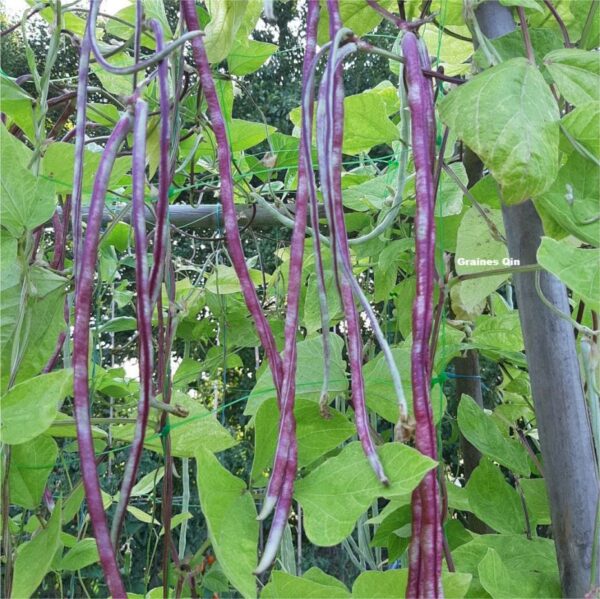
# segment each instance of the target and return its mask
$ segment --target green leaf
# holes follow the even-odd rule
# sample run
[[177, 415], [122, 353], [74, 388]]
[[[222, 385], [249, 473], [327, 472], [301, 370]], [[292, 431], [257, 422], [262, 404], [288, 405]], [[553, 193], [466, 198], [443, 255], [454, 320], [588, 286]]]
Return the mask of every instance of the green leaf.
[[498, 462], [516, 473], [529, 477], [530, 471], [527, 454], [518, 441], [504, 437], [491, 417], [487, 415], [470, 396], [463, 394], [458, 407], [457, 417], [459, 429], [466, 439], [483, 454]]
[[514, 311], [493, 316], [488, 314], [480, 315], [475, 322], [475, 329], [471, 338], [472, 343], [481, 349], [491, 352], [505, 351], [512, 352], [518, 352], [524, 349], [524, 344], [518, 312]]
[[[42, 171], [45, 178], [55, 183], [56, 193], [64, 193], [71, 192], [73, 186], [74, 158], [75, 146], [71, 143], [55, 142], [48, 145], [45, 151], [42, 161]], [[82, 183], [83, 193], [91, 193], [95, 176], [102, 156], [101, 152], [86, 150], [84, 154], [84, 167]], [[130, 168], [131, 161], [130, 157], [118, 157], [115, 161], [110, 178], [109, 186], [116, 186]]]
[[470, 509], [476, 516], [495, 530], [501, 533], [523, 533], [526, 527], [523, 506], [516, 490], [507, 483], [500, 469], [487, 458], [482, 458], [476, 469], [472, 472], [466, 487], [468, 493]]
[[354, 442], [344, 447], [338, 455], [327, 460], [304, 478], [296, 483], [295, 497], [302, 505], [305, 517], [305, 532], [312, 543], [321, 546], [331, 546], [339, 543], [351, 533], [360, 515], [365, 512], [374, 500], [379, 497], [390, 497], [409, 494], [419, 483], [425, 474], [435, 466], [435, 462], [410, 447], [397, 443], [388, 443], [379, 448], [378, 452], [386, 472], [390, 480], [390, 487], [384, 487], [377, 479], [364, 455], [360, 442]]
[[[300, 398], [296, 400], [294, 411], [297, 423], [298, 461], [299, 468], [306, 467], [323, 455], [336, 447], [355, 433], [355, 427], [344, 415], [334, 409], [330, 408], [330, 418], [326, 419], [321, 415], [318, 403], [310, 400]], [[271, 399], [262, 403], [259, 408], [254, 421], [255, 435], [255, 450], [251, 478], [253, 486], [266, 484], [266, 480], [262, 475], [264, 470], [271, 466], [275, 451], [279, 426], [279, 410], [275, 399]]]
[[132, 497], [147, 495], [160, 481], [164, 475], [164, 467], [161, 466], [145, 475], [136, 483], [131, 492]]
[[0, 400], [0, 429], [2, 440], [6, 445], [24, 443], [38, 436], [48, 429], [58, 412], [58, 406], [66, 396], [71, 394], [73, 373], [71, 369], [64, 369], [35, 377], [13, 387]]
[[282, 598], [289, 599], [335, 599], [350, 598], [351, 595], [345, 587], [340, 588], [338, 585], [327, 584], [323, 584], [324, 580], [315, 581], [305, 576], [301, 577], [291, 575], [287, 573], [275, 570], [272, 574], [271, 581], [266, 585], [261, 593], [261, 599], [278, 599]]
[[46, 222], [51, 218], [55, 208], [55, 189], [52, 183], [36, 176], [22, 164], [22, 159], [14, 151], [14, 143], [10, 140], [11, 136], [4, 126], [0, 126], [0, 162], [3, 172], [1, 183], [2, 195], [2, 201], [0, 205], [0, 220], [3, 226], [12, 236], [19, 237], [26, 230], [31, 230]]
[[328, 574], [319, 568], [317, 567], [311, 567], [303, 574], [303, 578], [316, 582], [323, 585], [338, 588], [342, 591], [347, 591], [346, 585], [340, 580]]
[[[563, 117], [561, 120], [561, 124], [568, 134], [572, 137], [595, 157], [600, 160], [600, 103], [599, 101], [582, 104]], [[560, 141], [561, 150], [567, 153], [575, 151], [573, 146], [564, 136]]]
[[[175, 457], [194, 457], [197, 448], [201, 447], [212, 452], [220, 452], [233, 446], [237, 443], [230, 434], [218, 421], [215, 414], [211, 412], [198, 400], [192, 398], [184, 393], [176, 391], [173, 395], [171, 403], [180, 406], [189, 412], [187, 418], [170, 417], [170, 426], [169, 430], [172, 453]], [[148, 423], [144, 447], [163, 455], [162, 440], [160, 434], [155, 432], [158, 428], [159, 412], [153, 409]], [[125, 441], [131, 441], [133, 437], [135, 424], [113, 427], [113, 437]]]
[[537, 1], [538, 0], [500, 0], [500, 4], [511, 7], [514, 6], [520, 6], [526, 8], [532, 9], [543, 13], [544, 11], [543, 9]]
[[207, 0], [206, 6], [211, 18], [204, 30], [204, 38], [205, 46], [209, 61], [212, 63], [219, 63], [228, 56], [238, 30], [242, 24], [247, 5], [247, 0]]
[[[299, 342], [297, 344], [296, 397], [309, 399], [319, 401], [322, 386], [323, 376], [322, 369], [319, 365], [323, 363], [322, 337], [321, 336]], [[330, 335], [330, 348], [331, 352], [329, 393], [332, 398], [337, 394], [344, 393], [348, 387], [348, 383], [345, 372], [345, 363], [342, 357], [343, 339], [336, 335]], [[270, 370], [266, 369], [258, 379], [248, 398], [245, 409], [244, 414], [254, 416], [264, 401], [276, 397], [275, 390]]]
[[[438, 64], [444, 68], [444, 72], [450, 75], [457, 75], [464, 74], [469, 72], [469, 65], [468, 61], [473, 53], [473, 46], [472, 42], [461, 40], [443, 33], [433, 24], [427, 24], [422, 30], [422, 37], [425, 42], [431, 56], [436, 56], [439, 60]], [[452, 28], [452, 31], [463, 35], [470, 36], [468, 28], [464, 27]], [[447, 4], [443, 8], [446, 15]], [[442, 36], [441, 46], [439, 43], [440, 35]]]
[[[398, 129], [388, 115], [397, 111], [397, 107], [386, 101], [388, 92], [386, 87], [371, 89], [356, 95], [346, 96], [344, 100], [344, 127], [343, 152], [352, 155], [356, 155], [373, 147], [382, 144], [390, 144], [399, 138]], [[301, 108], [295, 108], [290, 113], [290, 118], [296, 127], [300, 127], [301, 119]]]
[[512, 599], [515, 597], [538, 597], [536, 580], [524, 575], [520, 569], [509, 571], [496, 551], [490, 548], [481, 562], [478, 567], [478, 571], [480, 582], [484, 589], [495, 599]]
[[23, 599], [29, 598], [41, 583], [44, 577], [49, 570], [55, 554], [60, 546], [61, 516], [61, 503], [59, 499], [45, 528], [38, 529], [38, 533], [29, 541], [20, 546], [17, 555], [14, 566], [14, 574], [12, 590], [12, 597]]
[[[600, 186], [600, 169], [591, 161], [586, 159], [577, 152], [572, 152], [567, 161], [561, 168], [555, 181], [549, 190], [534, 200], [536, 207], [542, 218], [546, 235], [561, 239], [570, 233], [585, 242], [595, 246], [600, 245], [600, 223], [596, 218], [599, 212], [597, 191]], [[567, 198], [568, 191], [572, 197], [573, 203], [569, 205]]]
[[552, 51], [544, 58], [544, 62], [558, 87], [561, 94], [569, 103], [577, 106], [587, 102], [600, 100], [600, 54], [595, 51], [588, 51], [572, 48]]
[[61, 570], [69, 570], [74, 571], [79, 570], [87, 566], [99, 562], [99, 557], [95, 538], [86, 538], [81, 540], [62, 557], [59, 568]]
[[558, 278], [575, 293], [582, 297], [588, 307], [596, 311], [600, 311], [600, 249], [584, 249], [575, 247], [566, 240], [556, 241], [547, 237], [543, 237], [537, 253], [537, 258], [540, 265]]
[[138, 508], [132, 505], [128, 505], [126, 509], [133, 517], [142, 522], [148, 524], [159, 526], [161, 523], [150, 514], [145, 511]]
[[458, 571], [471, 573], [474, 577], [474, 581], [469, 590], [469, 597], [484, 597], [486, 593], [478, 579], [478, 567], [490, 548], [497, 552], [505, 566], [512, 573], [519, 572], [523, 575], [538, 581], [539, 588], [538, 597], [562, 597], [561, 591], [554, 543], [551, 539], [536, 538], [529, 540], [523, 535], [488, 534], [476, 536], [473, 540], [458, 547], [453, 551], [453, 558]]
[[198, 477], [197, 481], [201, 507], [207, 523], [209, 536], [218, 562], [232, 585], [245, 597], [256, 597], [256, 585], [253, 571], [256, 566], [259, 529], [254, 501], [244, 482], [233, 475], [220, 464], [215, 456], [200, 447], [196, 453]]
[[537, 479], [521, 479], [520, 484], [524, 494], [529, 516], [532, 522], [532, 527], [539, 525], [551, 525], [551, 520], [549, 502], [546, 486], [544, 479], [539, 478]]
[[[340, 15], [343, 25], [349, 28], [357, 35], [362, 35], [367, 33], [379, 25], [382, 20], [382, 16], [374, 10], [363, 0], [344, 0], [340, 5]], [[329, 40], [329, 26], [328, 11], [321, 10], [318, 29], [318, 40], [319, 44], [323, 44]], [[381, 0], [377, 3], [391, 12], [396, 6], [394, 0]]]
[[556, 102], [538, 69], [523, 58], [515, 58], [478, 74], [468, 83], [455, 89], [439, 103], [440, 116], [444, 123], [480, 157], [501, 186], [504, 201], [509, 204], [518, 203], [543, 192], [550, 187], [558, 169], [558, 125], [559, 113]]
[[[241, 292], [241, 288], [240, 283], [234, 268], [223, 265], [218, 265], [206, 279], [205, 288], [213, 293], [223, 295]], [[261, 271], [254, 269], [249, 270], [251, 279], [256, 286], [262, 284], [263, 280]]]
[[41, 501], [48, 477], [52, 471], [58, 455], [58, 447], [53, 438], [47, 435], [41, 435], [29, 441], [16, 445], [12, 449], [9, 476], [9, 483], [11, 503], [30, 509], [36, 509]]
[[[458, 229], [456, 246], [455, 267], [458, 275], [468, 274], [507, 267], [508, 251], [505, 243], [500, 240], [490, 229], [488, 223], [475, 207], [471, 207], [464, 215]], [[472, 315], [483, 301], [509, 278], [508, 274], [498, 275], [464, 280], [456, 285], [456, 290], [452, 296], [453, 305], [458, 304], [463, 311]], [[482, 206], [489, 220], [493, 223], [500, 234], [504, 234], [504, 229], [501, 211]]]
[[[352, 589], [352, 599], [404, 599], [408, 578], [408, 568], [396, 570], [389, 570], [384, 572], [372, 571], [363, 572], [355, 580]], [[442, 572], [442, 584], [445, 597], [449, 599], [462, 599], [466, 594], [472, 578], [471, 574], [456, 572]]]
[[277, 45], [249, 39], [251, 40], [236, 41], [227, 57], [229, 72], [234, 75], [241, 76], [247, 75], [256, 71], [277, 51], [278, 47]]

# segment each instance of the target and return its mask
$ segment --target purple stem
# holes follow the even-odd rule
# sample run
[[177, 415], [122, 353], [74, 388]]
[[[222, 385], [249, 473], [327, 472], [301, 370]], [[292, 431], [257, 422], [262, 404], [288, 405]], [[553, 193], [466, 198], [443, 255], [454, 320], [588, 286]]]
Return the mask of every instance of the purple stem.
[[[231, 166], [231, 154], [225, 125], [202, 37], [192, 38], [193, 55], [199, 74], [200, 82], [204, 93], [213, 130], [217, 144], [217, 154], [221, 181], [220, 193], [227, 244], [233, 266], [240, 281], [241, 288], [246, 304], [255, 324], [261, 343], [265, 349], [279, 399], [282, 381], [282, 360], [278, 353], [271, 329], [262, 311], [261, 304], [248, 271], [239, 233], [234, 200]], [[181, 9], [189, 32], [198, 31], [200, 27], [194, 1], [190, 0], [181, 0]]]
[[173, 51], [187, 42], [194, 39], [203, 34], [198, 31], [192, 31], [179, 37], [179, 38], [166, 46], [161, 50], [142, 60], [131, 65], [123, 67], [116, 67], [106, 60], [99, 49], [95, 35], [96, 22], [99, 11], [101, 0], [91, 0], [90, 5], [89, 23], [92, 33], [90, 36], [91, 49], [97, 62], [108, 72], [118, 75], [129, 75], [134, 74], [151, 66], [164, 59]]
[[90, 416], [88, 359], [89, 355], [89, 323], [100, 230], [105, 197], [111, 172], [118, 150], [131, 128], [131, 116], [128, 111], [118, 122], [105, 147], [94, 182], [89, 211], [86, 234], [79, 260], [75, 306], [75, 316], [73, 346], [74, 390], [74, 410], [82, 475], [89, 512], [106, 581], [111, 595], [115, 598], [127, 597], [120, 575], [105, 516], [96, 466]]
[[[428, 59], [414, 34], [408, 32], [403, 38], [402, 47], [406, 62], [405, 72], [408, 89], [408, 99], [412, 123], [412, 142], [416, 176], [415, 188], [416, 192], [415, 234], [416, 250], [416, 294], [413, 306], [413, 342], [411, 354], [411, 378], [413, 393], [413, 406], [416, 424], [416, 447], [425, 455], [437, 461], [436, 436], [430, 398], [431, 363], [428, 349], [432, 326], [433, 304], [433, 288], [435, 275], [434, 252], [435, 245], [434, 196], [434, 147], [433, 94], [421, 68], [428, 66]], [[441, 564], [443, 551], [438, 484], [436, 472], [431, 470], [413, 493], [413, 532], [409, 555], [410, 564], [407, 597], [443, 596], [441, 584]]]
[[[168, 62], [165, 58], [158, 64], [158, 78], [160, 105], [160, 150], [158, 196], [158, 201], [156, 209], [156, 220], [153, 255], [153, 263], [150, 275], [150, 295], [153, 305], [156, 301], [157, 296], [160, 291], [163, 276], [168, 228], [167, 220], [169, 201], [169, 188], [171, 180], [171, 172], [169, 160], [170, 142], [171, 136], [169, 115], [170, 107], [168, 85]], [[164, 47], [162, 26], [154, 19], [149, 22], [155, 34], [157, 51], [161, 51]]]
[[[279, 433], [273, 468], [261, 512], [257, 518], [262, 520], [268, 516], [277, 502], [285, 479], [292, 477], [292, 484], [297, 472], [290, 470], [288, 454], [292, 445], [296, 445], [294, 416], [295, 382], [297, 361], [296, 340], [305, 241], [307, 220], [307, 194], [310, 177], [308, 171], [309, 165], [306, 159], [306, 153], [311, 151], [311, 142], [313, 103], [311, 102], [307, 112], [303, 116], [303, 122], [308, 121], [308, 136], [304, 125], [300, 140], [300, 154], [298, 170], [298, 182], [294, 229], [292, 233], [289, 274], [285, 331], [283, 386], [281, 396]], [[307, 39], [303, 67], [303, 80], [305, 88], [310, 79], [311, 68], [315, 57], [319, 9], [318, 0], [309, 0], [307, 19]], [[269, 537], [276, 534], [273, 525]]]
[[144, 198], [145, 184], [146, 138], [148, 107], [145, 101], [138, 99], [135, 106], [135, 115], [133, 137], [132, 170], [132, 218], [135, 240], [137, 304], [137, 327], [139, 335], [139, 360], [140, 394], [138, 405], [138, 415], [130, 453], [126, 464], [120, 491], [120, 495], [112, 524], [111, 535], [113, 546], [117, 547], [121, 529], [141, 458], [149, 412], [149, 408], [152, 392], [153, 355], [152, 334], [152, 312], [149, 289], [147, 257], [145, 208]]

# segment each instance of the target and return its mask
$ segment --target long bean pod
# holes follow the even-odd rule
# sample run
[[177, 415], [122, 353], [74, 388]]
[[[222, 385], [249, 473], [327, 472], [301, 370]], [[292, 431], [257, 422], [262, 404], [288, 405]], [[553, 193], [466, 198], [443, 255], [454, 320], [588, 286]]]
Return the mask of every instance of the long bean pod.
[[[413, 343], [411, 353], [411, 379], [413, 394], [413, 405], [416, 425], [415, 442], [418, 450], [437, 461], [437, 443], [430, 398], [431, 366], [429, 352], [429, 342], [432, 326], [433, 307], [435, 222], [434, 217], [434, 141], [433, 96], [430, 86], [422, 72], [425, 58], [415, 34], [407, 33], [403, 38], [402, 47], [406, 62], [406, 78], [412, 123], [412, 142], [416, 176], [416, 203], [415, 226], [416, 250], [416, 294], [413, 306], [412, 321]], [[435, 596], [442, 597], [441, 577], [442, 543], [441, 518], [437, 475], [435, 470], [428, 473], [413, 494], [413, 532], [409, 555], [409, 578], [407, 590], [407, 597]]]
[[90, 204], [85, 239], [78, 260], [74, 327], [73, 344], [74, 392], [74, 411], [76, 422], [78, 445], [83, 480], [90, 518], [93, 527], [99, 554], [107, 585], [112, 596], [116, 598], [122, 598], [126, 595], [119, 571], [105, 516], [95, 459], [95, 455], [89, 411], [89, 375], [88, 366], [89, 344], [89, 323], [95, 270], [105, 197], [111, 172], [118, 150], [131, 128], [131, 114], [127, 111], [117, 124], [105, 146], [95, 179]]
[[[169, 189], [171, 181], [171, 172], [169, 155], [171, 135], [168, 82], [168, 63], [166, 58], [159, 62], [158, 69], [158, 79], [160, 114], [160, 151], [159, 166], [158, 199], [156, 210], [156, 224], [154, 238], [153, 263], [150, 275], [150, 292], [152, 303], [154, 304], [160, 289], [164, 268], [168, 228], [167, 220], [169, 201]], [[156, 20], [152, 19], [150, 25], [155, 35], [157, 51], [161, 52], [164, 48], [163, 32], [161, 26]]]
[[[296, 340], [305, 242], [308, 204], [309, 165], [306, 159], [306, 147], [310, 153], [312, 125], [307, 136], [305, 128], [301, 133], [295, 222], [291, 242], [285, 329], [284, 368], [280, 410], [280, 422], [277, 446], [273, 468], [259, 519], [263, 519], [270, 513], [277, 502], [285, 478], [295, 477], [295, 468], [291, 472], [288, 456], [292, 445], [296, 444], [294, 415], [295, 381], [297, 359]], [[316, 52], [319, 5], [317, 0], [309, 0], [307, 18], [307, 39], [303, 67], [303, 86], [310, 80], [310, 71]], [[284, 528], [272, 526], [267, 545], [275, 543], [278, 547]], [[308, 112], [304, 117], [312, 123], [312, 102]]]
[[139, 348], [139, 366], [140, 394], [138, 404], [138, 413], [130, 452], [125, 468], [118, 501], [111, 529], [111, 538], [114, 546], [117, 547], [120, 532], [142, 454], [152, 392], [153, 355], [152, 336], [152, 310], [149, 289], [144, 193], [145, 187], [146, 137], [148, 106], [145, 101], [138, 99], [135, 106], [135, 112], [133, 138], [132, 173], [133, 188], [132, 195], [132, 218], [135, 241], [135, 262], [137, 298], [137, 324]]

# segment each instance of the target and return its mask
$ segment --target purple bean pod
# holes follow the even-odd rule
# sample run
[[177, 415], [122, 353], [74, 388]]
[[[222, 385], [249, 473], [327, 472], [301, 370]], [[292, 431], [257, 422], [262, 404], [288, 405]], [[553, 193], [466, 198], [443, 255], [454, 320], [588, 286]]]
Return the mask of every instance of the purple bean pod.
[[[268, 569], [275, 559], [288, 519], [293, 497], [294, 481], [296, 475], [297, 465], [297, 443], [294, 442], [290, 447], [284, 480], [279, 498], [277, 504], [266, 544], [259, 563], [253, 574], [259, 575], [263, 573]], [[295, 424], [292, 431], [295, 440]]]
[[128, 111], [118, 122], [105, 146], [95, 179], [91, 198], [85, 237], [78, 261], [75, 307], [75, 316], [73, 340], [74, 396], [74, 412], [76, 421], [78, 445], [82, 476], [89, 513], [106, 582], [112, 596], [116, 599], [127, 597], [121, 578], [107, 524], [96, 465], [90, 417], [88, 360], [89, 354], [89, 323], [100, 230], [106, 193], [112, 168], [118, 151], [131, 128], [132, 117]]
[[[262, 520], [268, 516], [277, 503], [284, 480], [289, 474], [287, 464], [291, 445], [296, 443], [294, 418], [295, 380], [297, 361], [296, 340], [305, 240], [306, 234], [309, 178], [306, 150], [310, 153], [311, 147], [312, 116], [313, 105], [311, 101], [309, 111], [303, 117], [303, 126], [305, 119], [309, 121], [307, 138], [304, 125], [300, 139], [300, 144], [295, 219], [291, 242], [285, 333], [283, 386], [281, 396], [279, 432], [274, 464], [261, 511], [257, 519]], [[310, 72], [315, 56], [319, 9], [318, 0], [309, 0], [307, 19], [307, 39], [303, 67], [303, 81], [305, 87], [310, 79]]]
[[[332, 240], [333, 255], [337, 257], [336, 263], [350, 262], [342, 201], [341, 184], [343, 125], [343, 101], [344, 97], [341, 65], [337, 61], [338, 47], [346, 31], [340, 28], [339, 8], [337, 0], [327, 0], [330, 19], [330, 34], [334, 41], [319, 96], [319, 104], [317, 120], [319, 168], [322, 178], [322, 185], [331, 232], [335, 231], [335, 236]], [[352, 382], [352, 396], [357, 432], [365, 454], [378, 479], [384, 484], [389, 483], [371, 437], [365, 401], [364, 379], [362, 373], [362, 344], [358, 314], [354, 302], [352, 286], [346, 272], [342, 271], [340, 279], [340, 289], [348, 330], [348, 353]], [[352, 44], [339, 49], [339, 54], [343, 56], [355, 49]]]
[[75, 280], [77, 282], [77, 270], [81, 260], [82, 219], [81, 215], [83, 171], [85, 140], [87, 93], [91, 45], [90, 47], [91, 23], [88, 21], [81, 43], [78, 72], [78, 84], [76, 102], [75, 141], [74, 166], [72, 201], [72, 219], [74, 270]]
[[[150, 275], [150, 293], [153, 305], [160, 290], [163, 275], [168, 229], [169, 188], [171, 181], [171, 172], [169, 156], [171, 135], [170, 118], [170, 103], [168, 87], [168, 62], [166, 58], [158, 64], [158, 80], [160, 104], [160, 149], [158, 195], [158, 201], [156, 209], [156, 223], [154, 240], [153, 263]], [[161, 51], [164, 47], [162, 26], [154, 19], [149, 22], [155, 34], [157, 51]]]
[[148, 104], [139, 98], [136, 103], [133, 136], [132, 171], [132, 221], [134, 229], [137, 301], [137, 328], [138, 332], [140, 393], [138, 404], [138, 414], [130, 453], [124, 471], [119, 500], [116, 508], [111, 530], [112, 545], [117, 547], [120, 534], [142, 454], [152, 392], [153, 355], [152, 332], [152, 311], [149, 289], [147, 258], [145, 207], [144, 197], [145, 185], [146, 136]]
[[[416, 176], [415, 188], [416, 192], [415, 234], [416, 244], [416, 294], [413, 306], [413, 342], [411, 354], [411, 378], [413, 393], [413, 406], [416, 424], [416, 447], [425, 455], [437, 461], [437, 441], [431, 406], [430, 391], [431, 367], [429, 353], [429, 338], [431, 334], [433, 307], [435, 223], [434, 219], [433, 148], [434, 123], [431, 87], [422, 73], [423, 55], [415, 34], [407, 33], [403, 38], [402, 47], [406, 62], [406, 78], [408, 89], [408, 99], [412, 123], [412, 142]], [[443, 597], [441, 582], [441, 563], [443, 554], [438, 484], [436, 470], [428, 473], [413, 494], [413, 532], [409, 555], [410, 564], [407, 597]]]
[[323, 382], [320, 397], [320, 410], [325, 417], [328, 413], [330, 369], [331, 355], [329, 330], [330, 320], [327, 299], [324, 269], [319, 231], [319, 224], [317, 190], [313, 167], [312, 152], [312, 132], [314, 116], [314, 83], [318, 61], [330, 45], [329, 43], [324, 45], [314, 57], [306, 75], [302, 93], [302, 110], [301, 135], [311, 142], [300, 146], [300, 150], [307, 167], [307, 190], [310, 209], [310, 218], [311, 228], [315, 233], [313, 237], [313, 251], [316, 272], [321, 321], [323, 354]]
[[[282, 361], [277, 349], [272, 332], [261, 307], [260, 301], [248, 271], [240, 238], [234, 200], [231, 166], [231, 155], [225, 123], [220, 106], [202, 37], [198, 36], [191, 40], [194, 58], [207, 104], [213, 130], [217, 144], [217, 153], [220, 177], [220, 193], [227, 244], [232, 263], [239, 279], [241, 288], [246, 304], [255, 324], [261, 343], [264, 348], [270, 365], [275, 386], [279, 399], [283, 376]], [[200, 28], [194, 0], [181, 0], [181, 11], [189, 31], [194, 32]]]

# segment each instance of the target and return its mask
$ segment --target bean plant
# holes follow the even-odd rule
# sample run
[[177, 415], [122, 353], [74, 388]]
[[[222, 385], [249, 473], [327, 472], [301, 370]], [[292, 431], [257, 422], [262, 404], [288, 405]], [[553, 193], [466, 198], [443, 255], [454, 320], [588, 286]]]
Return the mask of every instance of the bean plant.
[[[271, 126], [245, 86], [247, 77], [267, 68], [279, 47], [255, 38], [271, 30], [281, 4], [259, 0], [130, 0], [115, 12], [98, 1], [32, 0], [18, 21], [2, 30], [24, 48], [28, 72], [1, 76], [1, 278], [2, 592], [5, 597], [465, 597], [596, 597], [600, 591], [599, 406], [598, 384], [600, 93], [600, 8], [597, 0], [298, 0], [294, 6], [301, 66], [287, 133]], [[389, 76], [357, 94], [347, 94], [344, 84], [359, 77], [358, 56], [388, 61]], [[67, 43], [79, 53], [77, 74], [55, 77], [60, 50]], [[42, 61], [30, 44], [32, 22], [46, 22], [51, 37]], [[313, 560], [331, 547], [350, 564], [351, 578]], [[259, 241], [275, 237], [278, 247], [265, 257]], [[258, 121], [236, 118], [253, 103]], [[540, 326], [552, 339], [539, 345]]]

